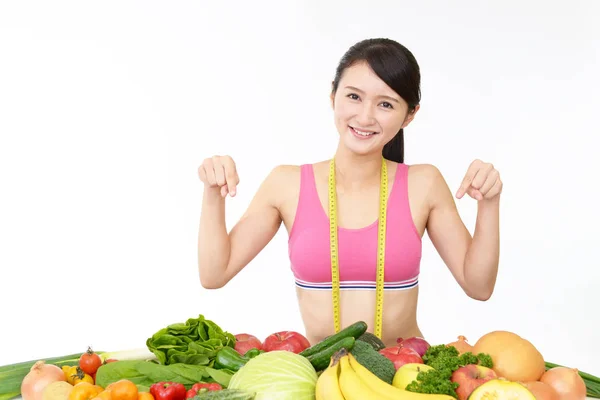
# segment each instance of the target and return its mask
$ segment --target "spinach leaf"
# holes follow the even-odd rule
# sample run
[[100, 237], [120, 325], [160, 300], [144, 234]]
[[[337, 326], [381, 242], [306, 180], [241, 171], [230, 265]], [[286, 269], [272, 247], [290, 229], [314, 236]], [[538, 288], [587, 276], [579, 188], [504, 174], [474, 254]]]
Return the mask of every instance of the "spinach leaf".
[[150, 378], [138, 371], [137, 364], [144, 363], [155, 365], [159, 365], [150, 362], [135, 360], [124, 360], [102, 365], [98, 370], [96, 376], [96, 384], [104, 388], [105, 388], [110, 384], [119, 380], [124, 379], [130, 380], [137, 385], [150, 387], [154, 382]]
[[228, 387], [231, 378], [235, 372], [230, 370], [224, 369], [217, 369], [206, 367], [205, 369], [208, 374], [213, 380], [219, 384], [224, 387]]
[[167, 365], [163, 365], [148, 361], [134, 360], [123, 360], [103, 365], [98, 369], [96, 377], [96, 384], [104, 388], [114, 382], [124, 379], [128, 379], [137, 385], [139, 391], [148, 391], [150, 386], [155, 383], [163, 381], [169, 381], [181, 383], [188, 389], [194, 384], [200, 382], [217, 382], [226, 388], [229, 383], [230, 379], [234, 372], [226, 370], [218, 370], [208, 367], [180, 363]]

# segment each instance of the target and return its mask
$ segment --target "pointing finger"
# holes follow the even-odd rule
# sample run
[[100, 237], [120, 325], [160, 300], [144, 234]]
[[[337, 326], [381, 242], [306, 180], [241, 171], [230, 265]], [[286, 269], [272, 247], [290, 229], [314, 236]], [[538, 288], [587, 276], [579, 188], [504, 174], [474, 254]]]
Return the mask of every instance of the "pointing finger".
[[475, 159], [470, 165], [460, 186], [456, 194], [456, 198], [462, 198], [467, 191], [467, 190], [471, 185], [474, 179], [481, 167], [483, 163], [480, 159]]
[[471, 184], [477, 172], [477, 169], [470, 167], [465, 176], [456, 194], [457, 199], [458, 198], [462, 198], [467, 191]]

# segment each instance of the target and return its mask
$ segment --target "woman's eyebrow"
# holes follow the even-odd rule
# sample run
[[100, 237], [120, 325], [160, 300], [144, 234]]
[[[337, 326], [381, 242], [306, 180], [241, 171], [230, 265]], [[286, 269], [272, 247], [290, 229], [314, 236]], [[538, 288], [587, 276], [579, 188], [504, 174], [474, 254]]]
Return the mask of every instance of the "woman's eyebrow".
[[[379, 98], [383, 98], [391, 100], [397, 103], [401, 103], [400, 102], [397, 98], [385, 95], [378, 95]], [[365, 92], [360, 89], [353, 86], [347, 86], [344, 88], [356, 91], [364, 94], [364, 93]]]

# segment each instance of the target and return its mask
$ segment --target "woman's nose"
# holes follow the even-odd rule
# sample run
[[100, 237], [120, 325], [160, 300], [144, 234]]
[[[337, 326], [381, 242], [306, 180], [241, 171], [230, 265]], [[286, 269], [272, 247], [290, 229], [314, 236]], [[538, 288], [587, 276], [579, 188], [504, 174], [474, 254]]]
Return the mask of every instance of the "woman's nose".
[[373, 108], [367, 105], [364, 105], [361, 109], [358, 116], [358, 121], [361, 126], [361, 127], [366, 128], [373, 124], [374, 124], [375, 121]]

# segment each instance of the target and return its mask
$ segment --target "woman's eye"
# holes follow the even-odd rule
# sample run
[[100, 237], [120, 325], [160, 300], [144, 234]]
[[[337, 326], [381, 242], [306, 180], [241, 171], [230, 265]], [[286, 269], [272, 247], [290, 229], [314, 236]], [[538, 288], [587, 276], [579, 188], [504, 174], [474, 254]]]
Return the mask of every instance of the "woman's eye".
[[349, 94], [348, 97], [354, 100], [358, 100], [360, 98], [355, 94]]
[[390, 103], [386, 102], [382, 103], [382, 104], [385, 108], [389, 108], [392, 109], [393, 107]]

